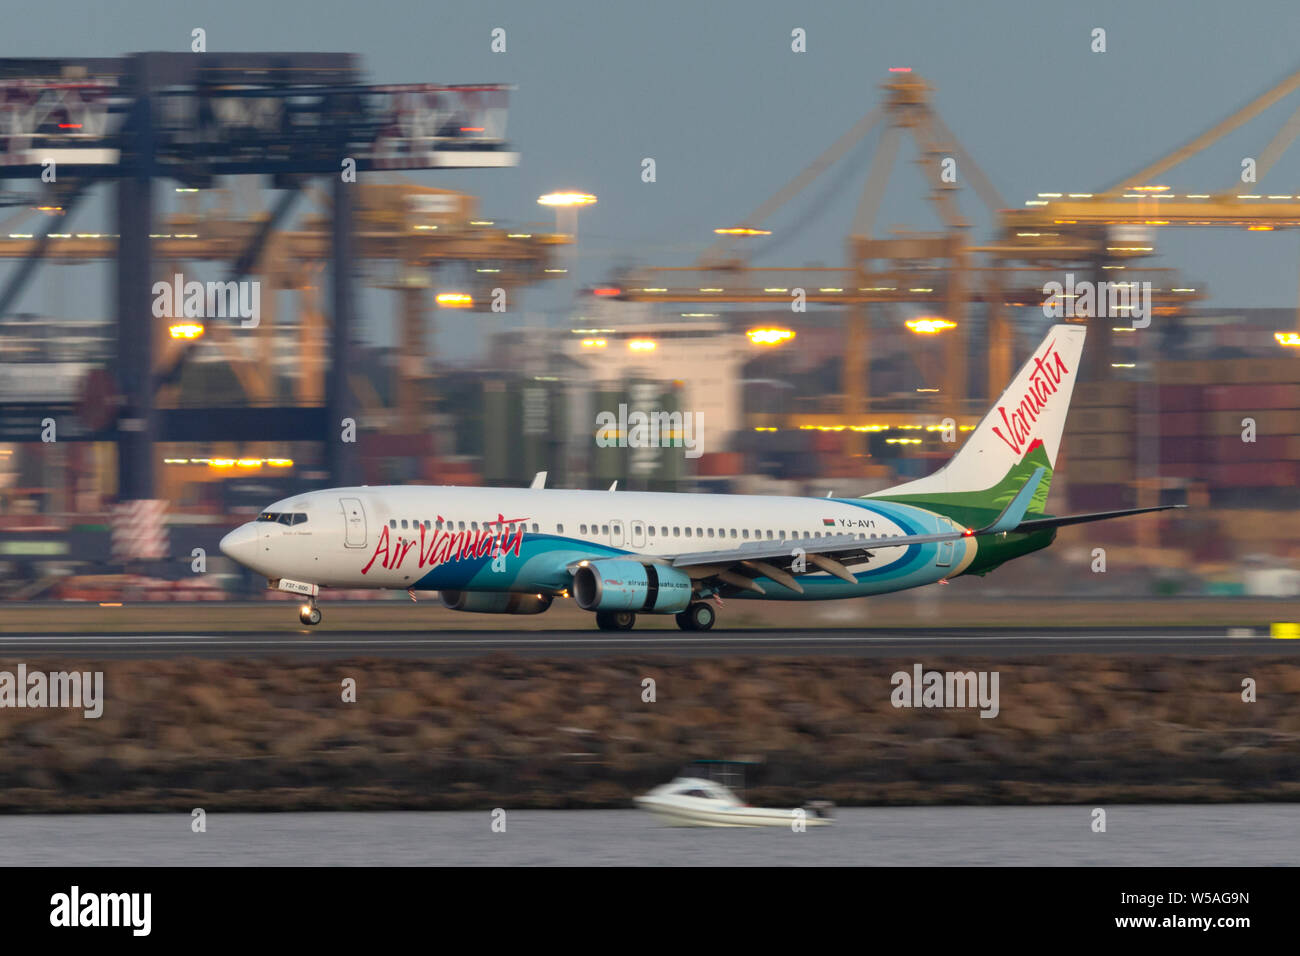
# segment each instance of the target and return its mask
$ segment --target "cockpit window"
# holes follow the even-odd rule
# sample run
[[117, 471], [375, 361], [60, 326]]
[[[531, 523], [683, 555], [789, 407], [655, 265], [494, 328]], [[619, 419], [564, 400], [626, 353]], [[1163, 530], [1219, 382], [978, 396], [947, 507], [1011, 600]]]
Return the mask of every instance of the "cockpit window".
[[305, 523], [308, 519], [306, 513], [283, 513], [265, 512], [258, 515], [257, 521], [273, 522], [288, 525], [295, 525]]

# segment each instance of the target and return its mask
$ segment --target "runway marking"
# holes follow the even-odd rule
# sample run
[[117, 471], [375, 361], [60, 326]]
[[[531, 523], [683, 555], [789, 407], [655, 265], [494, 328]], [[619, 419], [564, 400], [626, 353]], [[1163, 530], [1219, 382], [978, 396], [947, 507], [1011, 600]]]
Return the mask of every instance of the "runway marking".
[[627, 644], [663, 643], [682, 644], [724, 643], [769, 644], [812, 640], [830, 643], [934, 642], [945, 641], [977, 643], [1039, 641], [1150, 641], [1155, 640], [1193, 642], [1218, 641], [1225, 639], [1220, 635], [1105, 634], [1017, 635], [978, 636], [974, 635], [917, 635], [865, 636], [809, 635], [774, 637], [602, 637], [594, 636], [518, 638], [508, 637], [420, 638], [378, 638], [322, 637], [311, 640], [302, 640], [287, 636], [240, 640], [208, 635], [115, 635], [53, 636], [36, 635], [22, 638], [0, 638], [0, 645], [40, 643], [107, 644], [149, 645], [192, 641], [233, 645], [249, 644], [290, 643], [301, 646], [354, 643], [363, 644], [433, 645], [491, 643], [539, 644], [582, 643]]

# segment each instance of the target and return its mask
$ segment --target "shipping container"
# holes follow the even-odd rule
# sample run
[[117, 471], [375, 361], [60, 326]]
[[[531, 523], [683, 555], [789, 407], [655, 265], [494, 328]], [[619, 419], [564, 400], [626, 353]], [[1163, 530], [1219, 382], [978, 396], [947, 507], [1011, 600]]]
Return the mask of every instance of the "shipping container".
[[1134, 467], [1132, 458], [1093, 459], [1080, 459], [1076, 455], [1068, 464], [1067, 473], [1070, 484], [1112, 484], [1130, 481], [1134, 475]]
[[1194, 461], [1166, 461], [1159, 463], [1159, 476], [1166, 478], [1181, 478], [1191, 480], [1205, 481], [1213, 479], [1214, 463], [1203, 460]]
[[1084, 433], [1072, 437], [1069, 441], [1070, 454], [1075, 460], [1132, 457], [1134, 450], [1134, 436], [1129, 433], [1100, 433], [1094, 434]]
[[1252, 358], [1227, 360], [1215, 363], [1222, 366], [1221, 375], [1211, 381], [1218, 383], [1243, 384], [1300, 384], [1300, 359], [1290, 357], [1280, 358]]
[[1291, 436], [1300, 434], [1300, 409], [1247, 411], [1222, 411], [1206, 413], [1207, 434], [1218, 436], [1241, 434], [1248, 427], [1242, 422], [1250, 418], [1254, 423], [1256, 437], [1268, 435]]
[[1205, 407], [1210, 410], [1240, 410], [1253, 411], [1275, 409], [1300, 409], [1300, 385], [1273, 384], [1269, 385], [1239, 385], [1209, 386], [1205, 390]]
[[1239, 436], [1220, 436], [1213, 439], [1213, 456], [1216, 463], [1229, 464], [1239, 462], [1253, 462], [1287, 460], [1287, 440], [1284, 436], [1262, 435], [1254, 442], [1242, 442]]
[[1068, 427], [1072, 433], [1104, 433], [1127, 432], [1132, 430], [1134, 417], [1132, 411], [1126, 408], [1086, 408], [1072, 409], [1069, 414]]
[[1206, 385], [1224, 381], [1222, 369], [1216, 369], [1216, 365], [1223, 364], [1210, 361], [1174, 361], [1156, 363], [1156, 379], [1162, 385]]
[[1127, 407], [1133, 404], [1138, 389], [1135, 382], [1113, 381], [1111, 382], [1089, 382], [1076, 385], [1072, 399], [1072, 406], [1077, 408], [1094, 407]]
[[1283, 512], [1241, 509], [1221, 512], [1218, 532], [1227, 536], [1244, 540], [1285, 539], [1300, 540], [1300, 512]]
[[744, 474], [744, 464], [742, 452], [718, 452], [703, 454], [696, 463], [696, 473], [701, 476], [712, 477], [724, 477]]
[[[1218, 460], [1213, 439], [1199, 436], [1177, 436], [1163, 435], [1151, 443], [1155, 451], [1154, 458], [1163, 464], [1172, 463], [1204, 463]], [[1136, 458], [1143, 458], [1143, 446], [1139, 446]]]
[[1084, 512], [1119, 509], [1135, 507], [1136, 493], [1132, 487], [1126, 484], [1076, 484], [1072, 483], [1068, 489], [1068, 498], [1071, 511]]
[[1197, 436], [1206, 434], [1206, 422], [1202, 412], [1161, 412], [1141, 412], [1137, 417], [1136, 425], [1138, 436]]
[[1243, 462], [1215, 465], [1215, 482], [1226, 487], [1249, 488], [1289, 487], [1297, 483], [1298, 466], [1296, 462], [1274, 461], [1276, 462]]
[[1201, 410], [1204, 406], [1206, 386], [1196, 385], [1160, 385], [1156, 392], [1159, 412], [1164, 413], [1193, 412]]

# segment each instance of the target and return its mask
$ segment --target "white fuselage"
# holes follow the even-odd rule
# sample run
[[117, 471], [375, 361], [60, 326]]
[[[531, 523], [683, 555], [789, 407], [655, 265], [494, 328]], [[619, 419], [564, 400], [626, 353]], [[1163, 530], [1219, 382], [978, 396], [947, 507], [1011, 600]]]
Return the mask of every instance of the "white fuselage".
[[[363, 486], [310, 492], [284, 499], [265, 510], [276, 519], [247, 522], [222, 539], [222, 552], [269, 579], [288, 579], [334, 588], [447, 589], [560, 593], [568, 587], [570, 562], [626, 556], [655, 561], [691, 553], [725, 551], [753, 541], [787, 542], [791, 549], [832, 536], [864, 538], [948, 532], [956, 528], [948, 519], [920, 508], [875, 500], [538, 489], [410, 486]], [[973, 541], [883, 548], [850, 569], [859, 583], [855, 585], [818, 571], [801, 577], [804, 595], [773, 585], [768, 596], [784, 599], [824, 599], [885, 592], [929, 583], [959, 574], [975, 556]]]

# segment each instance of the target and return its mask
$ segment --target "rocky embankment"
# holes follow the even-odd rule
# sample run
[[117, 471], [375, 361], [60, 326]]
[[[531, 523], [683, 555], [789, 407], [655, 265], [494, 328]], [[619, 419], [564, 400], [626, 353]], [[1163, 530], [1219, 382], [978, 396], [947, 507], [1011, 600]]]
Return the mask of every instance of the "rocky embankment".
[[[159, 660], [79, 662], [76, 668], [104, 671], [104, 712], [97, 720], [69, 710], [0, 709], [0, 810], [7, 812], [224, 809], [452, 809], [628, 806], [631, 796], [667, 779], [692, 758], [762, 759], [749, 775], [751, 802], [790, 806], [817, 795], [844, 804], [889, 804], [1289, 800], [1300, 799], [1300, 665], [1294, 658], [1108, 658], [1088, 655], [999, 660], [925, 659], [925, 670], [997, 670], [1000, 712], [989, 720], [975, 710], [894, 708], [890, 675], [911, 670], [917, 661], [810, 658], [536, 660], [501, 657], [435, 661], [370, 659], [348, 662]], [[72, 670], [72, 662], [28, 660], [28, 670]], [[1242, 701], [1243, 678], [1257, 682], [1257, 702]], [[345, 678], [356, 681], [356, 702], [343, 701]]]

